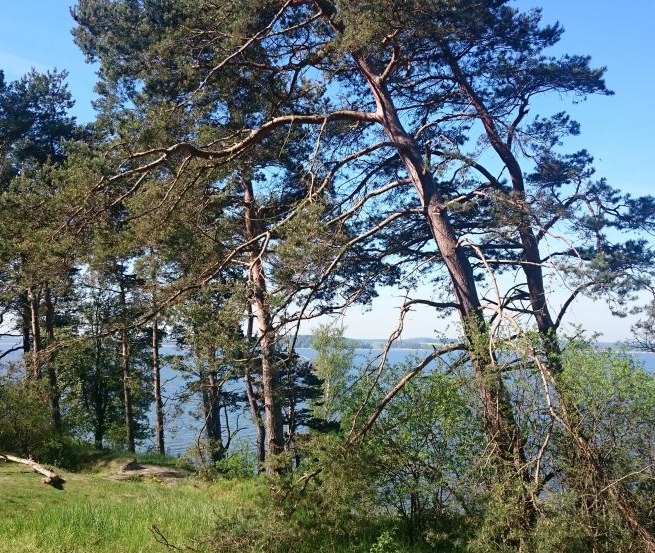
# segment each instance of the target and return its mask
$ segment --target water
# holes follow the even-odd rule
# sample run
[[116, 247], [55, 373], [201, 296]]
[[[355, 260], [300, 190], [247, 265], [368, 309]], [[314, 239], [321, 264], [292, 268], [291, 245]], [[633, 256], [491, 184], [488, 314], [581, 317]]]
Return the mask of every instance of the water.
[[[177, 399], [184, 390], [186, 384], [182, 375], [168, 366], [163, 366], [161, 375], [162, 383], [162, 394], [165, 399], [166, 420], [165, 439], [167, 453], [176, 456], [182, 455], [190, 449], [196, 446], [204, 422], [199, 415], [201, 410], [198, 396], [180, 404]], [[242, 409], [230, 413], [228, 419], [232, 431], [236, 431], [235, 439], [241, 439], [253, 443], [256, 439], [255, 430], [249, 410], [245, 404]], [[381, 350], [357, 349], [354, 352], [354, 361], [357, 366], [371, 363], [376, 368], [378, 359]], [[397, 363], [414, 356], [423, 356], [430, 352], [422, 350], [394, 349], [389, 352], [387, 359], [389, 363]], [[310, 348], [297, 348], [296, 352], [303, 358], [310, 361], [314, 359], [317, 352]], [[163, 355], [181, 355], [181, 351], [173, 346], [165, 346], [162, 350]], [[154, 449], [155, 445], [153, 440], [149, 439], [140, 444], [143, 449]], [[242, 390], [242, 381], [227, 386], [228, 391]], [[150, 421], [154, 427], [154, 414], [151, 414]]]
[[[189, 449], [195, 447], [198, 440], [203, 438], [202, 434], [203, 422], [200, 412], [199, 396], [185, 396], [187, 382], [182, 373], [173, 369], [170, 365], [163, 365], [161, 377], [165, 411], [165, 441], [168, 454], [178, 456], [185, 454]], [[228, 417], [230, 429], [234, 434], [234, 440], [240, 439], [253, 443], [255, 439], [255, 432], [247, 406], [244, 404], [242, 409], [231, 412]], [[430, 352], [425, 350], [403, 349], [391, 349], [387, 359], [389, 363], [398, 363], [414, 357], [423, 357]], [[355, 349], [354, 354], [355, 365], [369, 364], [373, 367], [377, 366], [376, 360], [380, 354], [381, 350]], [[651, 372], [655, 372], [655, 353], [629, 352], [633, 358]], [[296, 353], [308, 360], [312, 360], [316, 355], [316, 351], [309, 348], [298, 348]], [[172, 345], [165, 345], [162, 349], [162, 355], [179, 355], [184, 353]], [[155, 450], [154, 439], [150, 438], [139, 443], [139, 448], [144, 451]], [[0, 354], [14, 344], [15, 340], [0, 337]], [[20, 351], [3, 358], [0, 363], [20, 359]], [[236, 391], [242, 387], [241, 381], [229, 385], [228, 390]], [[150, 425], [154, 428], [154, 413], [150, 412]]]
[[[195, 446], [202, 423], [197, 417], [190, 414], [192, 408], [198, 409], [197, 401], [188, 403], [186, 413], [172, 422], [172, 427], [166, 430], [166, 437], [167, 451], [173, 455], [182, 455], [190, 448]], [[240, 438], [247, 440], [253, 444], [255, 440], [255, 432], [249, 411], [245, 410], [232, 415], [232, 421], [236, 421], [237, 414], [242, 427], [238, 434]], [[387, 362], [393, 364], [402, 362], [415, 357], [421, 358], [431, 352], [426, 350], [406, 349], [391, 349], [388, 354]], [[377, 360], [381, 354], [381, 350], [357, 349], [354, 352], [354, 360], [357, 367], [368, 363], [373, 367], [377, 367]], [[179, 374], [174, 374], [169, 367], [162, 371], [163, 381], [169, 379], [165, 387], [165, 395], [175, 395], [179, 390], [181, 383]], [[639, 352], [629, 352], [633, 358], [651, 372], [655, 372], [655, 353]], [[313, 360], [318, 352], [310, 348], [297, 348], [297, 353], [302, 357], [308, 360]], [[154, 443], [146, 443], [142, 446], [154, 448]]]

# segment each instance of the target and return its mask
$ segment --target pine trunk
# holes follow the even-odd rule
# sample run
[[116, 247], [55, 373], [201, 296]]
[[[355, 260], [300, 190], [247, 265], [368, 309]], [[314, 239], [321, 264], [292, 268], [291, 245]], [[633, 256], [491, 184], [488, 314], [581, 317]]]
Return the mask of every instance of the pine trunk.
[[266, 452], [269, 457], [274, 456], [282, 452], [284, 447], [284, 439], [281, 407], [278, 396], [278, 373], [273, 359], [274, 345], [274, 334], [270, 307], [268, 301], [263, 261], [263, 254], [260, 250], [259, 241], [255, 239], [258, 233], [257, 224], [257, 215], [252, 184], [248, 179], [244, 179], [245, 235], [246, 241], [254, 241], [249, 251], [250, 265], [250, 280], [252, 299], [253, 313], [257, 323], [259, 342], [264, 410], [264, 423], [266, 434]]
[[159, 337], [158, 320], [157, 316], [153, 317], [152, 336], [152, 352], [153, 374], [153, 392], [155, 408], [155, 435], [157, 446], [157, 451], [161, 456], [165, 455], [164, 426], [164, 417], [163, 404], [161, 392], [161, 368], [159, 351], [160, 345]]
[[29, 299], [27, 293], [22, 293], [19, 300], [20, 308], [22, 343], [23, 354], [29, 354], [31, 347], [31, 312]]
[[41, 355], [42, 347], [39, 310], [40, 299], [40, 295], [34, 287], [30, 287], [27, 291], [28, 303], [29, 301], [31, 340], [31, 375], [35, 380], [39, 380], [42, 376], [42, 370]]
[[55, 335], [54, 330], [55, 306], [50, 287], [46, 285], [44, 292], [45, 318], [46, 332], [47, 359], [46, 360], [49, 385], [49, 390], [52, 416], [54, 428], [58, 430], [61, 429], [60, 393], [57, 373], [54, 364], [54, 351]]
[[126, 297], [125, 286], [122, 280], [123, 276], [121, 273], [120, 292], [119, 300], [121, 308], [123, 311], [123, 327], [120, 332], [120, 352], [123, 388], [123, 393], [124, 421], [126, 433], [127, 451], [134, 454], [135, 450], [134, 421], [131, 382], [130, 351], [129, 336], [127, 328], [127, 322], [125, 318], [126, 304]]
[[481, 399], [488, 437], [496, 456], [503, 463], [510, 461], [525, 480], [524, 455], [518, 430], [507, 391], [488, 347], [489, 339], [487, 326], [484, 320], [471, 264], [448, 219], [444, 203], [430, 172], [425, 166], [417, 144], [403, 127], [389, 93], [384, 83], [371, 69], [365, 59], [360, 54], [353, 54], [354, 59], [372, 91], [380, 121], [389, 140], [396, 145], [400, 157], [420, 199], [425, 217], [450, 278], [465, 336], [469, 345], [469, 353]]
[[[459, 86], [468, 97], [482, 123], [490, 143], [507, 168], [511, 181], [519, 221], [518, 230], [523, 252], [523, 259], [521, 266], [525, 276], [530, 300], [531, 311], [534, 316], [547, 361], [546, 367], [556, 392], [558, 388], [558, 378], [562, 370], [560, 358], [560, 348], [557, 335], [557, 327], [552, 318], [547, 303], [539, 243], [530, 223], [530, 215], [527, 205], [523, 173], [518, 160], [511, 149], [509, 142], [504, 141], [483, 101], [476, 93], [471, 84], [462, 71], [446, 44], [443, 49], [446, 59]], [[620, 482], [614, 482], [608, 478], [598, 457], [592, 439], [581, 434], [578, 429], [577, 408], [565, 396], [559, 393], [560, 415], [570, 432], [571, 444], [578, 459], [594, 473], [593, 478], [598, 489], [608, 490], [610, 499], [634, 536], [643, 543], [646, 551], [655, 552], [655, 537], [643, 524], [630, 500], [631, 492]], [[580, 489], [581, 494], [587, 493], [585, 489]]]
[[205, 431], [208, 439], [211, 458], [213, 462], [219, 461], [225, 457], [225, 448], [222, 437], [220, 388], [215, 371], [209, 370], [207, 374], [203, 375], [202, 390], [203, 405], [205, 418]]

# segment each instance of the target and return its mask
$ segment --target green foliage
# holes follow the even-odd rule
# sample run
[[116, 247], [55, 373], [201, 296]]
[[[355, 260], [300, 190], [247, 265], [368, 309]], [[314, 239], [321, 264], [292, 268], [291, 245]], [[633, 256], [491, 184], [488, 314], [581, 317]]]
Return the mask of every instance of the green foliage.
[[635, 484], [643, 479], [648, 480], [654, 473], [647, 467], [655, 460], [653, 447], [655, 443], [655, 376], [648, 372], [627, 355], [609, 350], [596, 350], [586, 343], [572, 343], [567, 347], [562, 359], [564, 370], [559, 380], [560, 391], [577, 409], [577, 430], [591, 440], [602, 461], [613, 476], [619, 478], [632, 471], [639, 471], [628, 480]]
[[375, 542], [369, 549], [369, 553], [398, 553], [399, 549], [399, 544], [395, 539], [392, 532], [385, 530], [380, 535]]
[[[215, 546], [227, 551], [299, 551], [299, 542], [318, 551], [350, 550], [380, 553], [431, 545], [482, 551], [625, 548], [627, 531], [614, 497], [620, 493], [651, 529], [654, 455], [655, 384], [625, 359], [572, 343], [558, 360], [554, 330], [540, 264], [545, 243], [565, 228], [565, 248], [549, 258], [573, 289], [609, 296], [621, 308], [653, 274], [653, 252], [640, 237], [611, 244], [615, 230], [650, 228], [655, 202], [650, 198], [632, 199], [594, 177], [589, 153], [559, 154], [564, 137], [578, 133], [578, 125], [563, 112], [528, 122], [532, 98], [548, 91], [575, 95], [608, 94], [601, 68], [592, 68], [588, 56], [550, 56], [563, 30], [541, 23], [539, 10], [520, 13], [506, 0], [365, 0], [314, 2], [179, 0], [77, 0], [75, 38], [89, 60], [99, 61], [100, 116], [87, 146], [71, 145], [68, 163], [65, 142], [82, 135], [67, 113], [72, 104], [63, 73], [31, 74], [12, 84], [0, 78], [1, 313], [10, 313], [34, 348], [35, 377], [40, 375], [38, 350], [47, 345], [50, 385], [1, 382], [0, 445], [58, 460], [72, 460], [73, 441], [51, 436], [45, 414], [59, 394], [67, 428], [78, 437], [93, 433], [97, 445], [123, 446], [141, 429], [151, 397], [144, 331], [153, 315], [174, 328], [180, 345], [190, 346], [190, 359], [178, 362], [202, 401], [213, 464], [207, 471], [234, 480], [253, 475], [249, 451], [226, 452], [220, 413], [244, 399], [226, 392], [223, 384], [250, 371], [249, 405], [256, 420], [266, 407], [269, 439], [287, 424], [289, 441], [297, 449], [269, 459], [271, 495], [258, 488], [253, 501], [221, 516]], [[314, 371], [291, 353], [270, 352], [272, 341], [303, 321], [372, 298], [379, 283], [420, 281], [423, 276], [439, 285], [427, 306], [460, 311], [470, 359], [452, 368], [446, 361], [412, 373], [415, 361], [354, 372], [353, 355], [338, 330], [320, 329]], [[498, 311], [488, 321], [477, 285], [486, 278], [477, 252], [489, 253], [504, 270], [524, 273], [497, 302]], [[517, 318], [534, 316], [543, 334], [521, 354], [520, 341], [500, 345], [506, 329], [503, 311]], [[298, 425], [312, 426], [301, 405], [303, 398], [333, 432], [297, 438]], [[57, 297], [58, 332], [39, 300]], [[548, 370], [538, 371], [539, 347], [547, 343]], [[67, 295], [74, 295], [79, 313], [63, 312]], [[260, 342], [242, 330], [257, 318]], [[55, 347], [62, 335], [76, 339], [66, 351]], [[50, 326], [47, 341], [29, 325]], [[91, 277], [83, 284], [70, 278], [74, 270]], [[297, 472], [286, 470], [294, 453], [300, 461]], [[273, 374], [263, 380], [264, 354]]]
[[[560, 391], [576, 409], [575, 418], [576, 432], [592, 445], [596, 467], [590, 467], [588, 461], [570, 450], [565, 434], [561, 440], [561, 458], [567, 466], [569, 478], [576, 479], [581, 489], [587, 488], [596, 500], [607, 506], [603, 509], [586, 507], [581, 514], [590, 519], [592, 525], [602, 529], [594, 534], [594, 539], [609, 549], [630, 539], [625, 522], [621, 522], [617, 507], [606, 499], [614, 490], [633, 506], [636, 514], [651, 531], [655, 530], [652, 520], [652, 494], [655, 489], [655, 375], [648, 372], [626, 354], [609, 350], [596, 350], [583, 342], [575, 342], [569, 345], [563, 355], [564, 370], [560, 382]], [[602, 490], [595, 484], [599, 471], [604, 477]]]
[[56, 431], [52, 425], [49, 398], [49, 390], [43, 382], [11, 377], [0, 377], [0, 453], [8, 453], [24, 457], [31, 457], [40, 462], [49, 463], [70, 469], [78, 468], [92, 457], [96, 453], [90, 446], [61, 431]]
[[311, 347], [315, 349], [317, 354], [311, 363], [316, 374], [323, 382], [322, 387], [323, 393], [320, 400], [315, 400], [314, 410], [316, 415], [328, 421], [338, 418], [349, 371], [353, 368], [354, 347], [352, 343], [347, 342], [343, 335], [343, 330], [326, 326], [322, 326], [315, 330], [311, 342]]
[[232, 446], [222, 459], [210, 464], [203, 464], [197, 469], [197, 473], [200, 478], [209, 481], [213, 481], [218, 479], [235, 480], [245, 480], [255, 477], [258, 466], [258, 461], [254, 452], [250, 444], [246, 441], [240, 441], [234, 446]]
[[52, 443], [56, 436], [53, 432], [47, 389], [43, 383], [15, 378], [1, 377], [0, 382], [0, 452], [12, 453], [21, 456], [31, 456], [37, 459], [50, 460], [44, 458], [44, 454], [50, 450]]

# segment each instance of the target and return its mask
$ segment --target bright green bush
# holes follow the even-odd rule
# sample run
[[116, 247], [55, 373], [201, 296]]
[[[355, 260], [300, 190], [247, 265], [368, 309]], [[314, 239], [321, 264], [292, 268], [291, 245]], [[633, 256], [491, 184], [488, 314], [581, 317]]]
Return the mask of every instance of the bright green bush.
[[0, 452], [12, 453], [19, 456], [31, 456], [39, 460], [53, 445], [53, 430], [51, 426], [51, 412], [46, 389], [43, 383], [3, 376], [0, 380]]

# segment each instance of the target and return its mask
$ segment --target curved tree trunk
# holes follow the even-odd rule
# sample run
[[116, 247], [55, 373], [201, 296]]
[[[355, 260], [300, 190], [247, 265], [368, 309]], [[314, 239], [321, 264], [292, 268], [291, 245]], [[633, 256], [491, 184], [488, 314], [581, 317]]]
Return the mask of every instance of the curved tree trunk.
[[517, 470], [524, 474], [524, 457], [521, 438], [514, 418], [509, 396], [488, 346], [489, 339], [487, 326], [484, 319], [471, 264], [448, 219], [444, 203], [430, 172], [426, 169], [418, 146], [413, 138], [404, 129], [399, 119], [396, 108], [382, 79], [375, 74], [361, 54], [354, 53], [353, 58], [368, 83], [374, 97], [380, 121], [389, 140], [394, 143], [422, 204], [423, 212], [450, 278], [464, 333], [469, 345], [470, 357], [481, 399], [488, 437], [498, 459], [511, 462]]
[[[558, 387], [558, 378], [562, 370], [559, 345], [556, 326], [549, 311], [546, 296], [539, 243], [531, 225], [529, 209], [526, 199], [524, 176], [518, 160], [512, 150], [510, 140], [504, 140], [499, 133], [494, 121], [483, 101], [477, 94], [464, 74], [448, 46], [444, 43], [443, 50], [444, 56], [458, 84], [470, 101], [482, 123], [490, 143], [507, 168], [512, 184], [512, 190], [517, 206], [519, 222], [517, 228], [523, 251], [523, 260], [521, 266], [525, 276], [530, 300], [531, 310], [534, 317], [548, 363], [546, 367], [556, 391]], [[632, 503], [630, 491], [620, 482], [614, 482], [606, 473], [595, 449], [592, 438], [583, 435], [578, 429], [576, 407], [564, 395], [559, 394], [560, 414], [570, 433], [571, 443], [581, 461], [594, 473], [597, 488], [607, 491], [610, 499], [626, 525], [643, 544], [648, 552], [655, 552], [655, 537], [642, 523]], [[524, 110], [520, 118], [528, 111]], [[587, 492], [582, 488], [582, 494]]]

